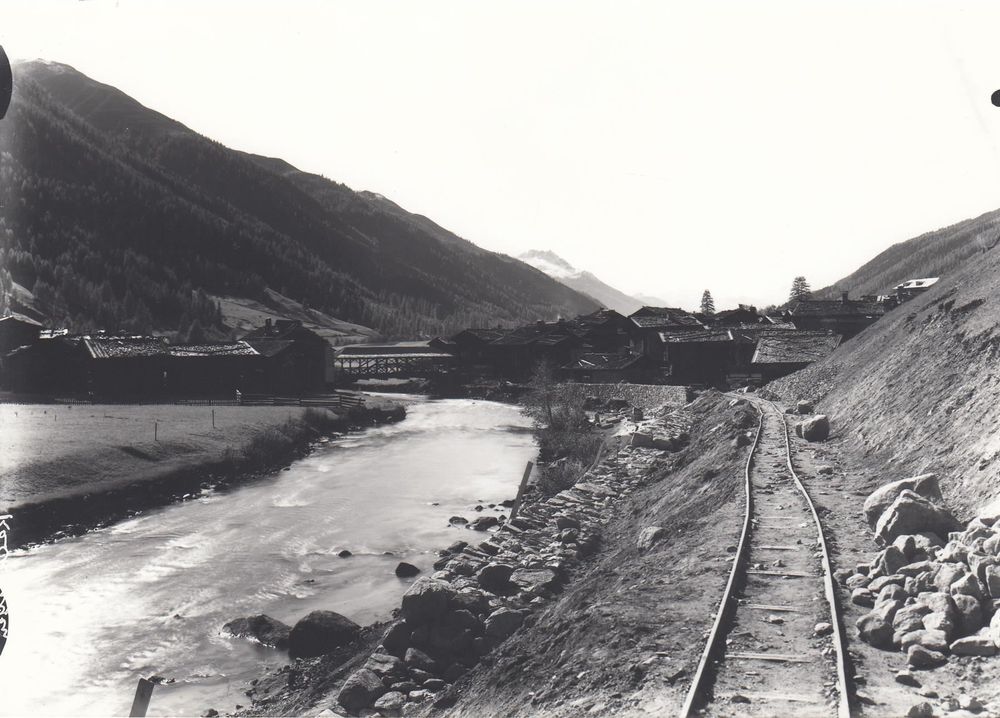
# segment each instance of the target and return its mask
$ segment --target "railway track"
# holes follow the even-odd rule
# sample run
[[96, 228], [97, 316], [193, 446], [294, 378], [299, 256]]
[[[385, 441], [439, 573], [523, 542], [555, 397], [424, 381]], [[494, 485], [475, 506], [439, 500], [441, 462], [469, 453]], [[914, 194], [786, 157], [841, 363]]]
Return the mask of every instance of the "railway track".
[[746, 514], [730, 577], [700, 662], [683, 707], [680, 717], [699, 716], [851, 716], [851, 706], [842, 629], [837, 607], [829, 557], [820, 519], [793, 466], [790, 436], [784, 416], [772, 402], [746, 396], [759, 412], [759, 422], [745, 470]]

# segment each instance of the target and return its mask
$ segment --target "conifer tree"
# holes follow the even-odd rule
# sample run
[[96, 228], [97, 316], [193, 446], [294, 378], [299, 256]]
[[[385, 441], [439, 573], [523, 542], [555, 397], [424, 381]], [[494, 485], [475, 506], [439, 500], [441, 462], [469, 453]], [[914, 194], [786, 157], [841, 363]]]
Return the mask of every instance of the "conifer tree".
[[798, 276], [793, 280], [793, 284], [789, 296], [789, 301], [806, 300], [810, 298], [811, 292], [810, 286], [804, 276]]
[[709, 290], [705, 289], [702, 296], [700, 308], [702, 313], [707, 315], [711, 315], [715, 313], [715, 309], [714, 300]]

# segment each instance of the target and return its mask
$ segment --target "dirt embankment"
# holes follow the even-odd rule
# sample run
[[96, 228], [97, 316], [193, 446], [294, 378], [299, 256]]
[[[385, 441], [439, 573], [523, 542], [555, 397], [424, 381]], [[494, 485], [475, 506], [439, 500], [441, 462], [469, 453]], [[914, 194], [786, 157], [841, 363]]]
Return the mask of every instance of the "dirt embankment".
[[[385, 651], [369, 660], [372, 637], [362, 638], [355, 655], [305, 660], [259, 681], [251, 692], [255, 714], [317, 714], [327, 708], [340, 715], [348, 712], [338, 701], [343, 678], [370, 692], [357, 703], [367, 705], [379, 697], [406, 702], [405, 714], [575, 716], [589, 711], [603, 715], [666, 715], [677, 711], [683, 700], [726, 582], [743, 517], [742, 473], [748, 447], [737, 445], [736, 436], [755, 425], [756, 415], [747, 405], [733, 406], [729, 398], [710, 392], [682, 410], [689, 439], [679, 451], [624, 447], [611, 452], [575, 487], [525, 507], [518, 518], [477, 546], [446, 552], [434, 577], [423, 582], [383, 640]], [[466, 646], [448, 632], [459, 615], [477, 638]], [[425, 615], [438, 592], [451, 596], [434, 610], [447, 612], [434, 620]], [[493, 585], [498, 564], [514, 569], [509, 579]], [[444, 607], [453, 601], [465, 607], [453, 616]], [[677, 414], [657, 420], [676, 427]], [[358, 668], [365, 680], [352, 678]]]
[[313, 444], [328, 435], [380, 422], [401, 420], [406, 414], [402, 406], [388, 402], [374, 401], [363, 407], [336, 410], [292, 407], [187, 406], [167, 405], [119, 406], [91, 405], [0, 405], [4, 449], [0, 477], [0, 513], [12, 513], [9, 548], [17, 548], [65, 535], [73, 535], [197, 494], [206, 489], [236, 484], [281, 468], [308, 451]]
[[897, 308], [821, 362], [766, 387], [787, 402], [803, 397], [818, 400], [817, 410], [830, 415], [843, 452], [854, 463], [876, 472], [881, 483], [925, 472], [937, 472], [945, 497], [962, 518], [970, 518], [978, 508], [1000, 496], [1000, 389], [1000, 247], [972, 257], [925, 294]]

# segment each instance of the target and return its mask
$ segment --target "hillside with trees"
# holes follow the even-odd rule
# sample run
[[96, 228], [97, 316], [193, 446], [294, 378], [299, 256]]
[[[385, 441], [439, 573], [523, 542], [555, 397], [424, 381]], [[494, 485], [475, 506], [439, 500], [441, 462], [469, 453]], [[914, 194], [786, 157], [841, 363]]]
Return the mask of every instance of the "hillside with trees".
[[383, 199], [298, 170], [286, 163], [231, 150], [144, 106], [118, 90], [95, 81], [64, 65], [33, 61], [15, 67], [15, 96], [8, 116], [0, 126], [0, 281], [9, 304], [14, 283], [31, 292], [33, 309], [50, 321], [81, 332], [101, 328], [222, 335], [227, 332], [216, 297], [241, 297], [266, 304], [269, 289], [310, 309], [397, 337], [442, 334], [467, 326], [521, 323], [594, 311], [596, 303], [515, 259], [480, 248]]
[[829, 286], [812, 292], [813, 299], [837, 299], [846, 290], [853, 296], [887, 294], [897, 285], [913, 278], [938, 277], [946, 275], [957, 269], [968, 257], [992, 247], [1000, 237], [1000, 209], [970, 219], [964, 220], [948, 227], [925, 233], [915, 238], [892, 245], [849, 275]]

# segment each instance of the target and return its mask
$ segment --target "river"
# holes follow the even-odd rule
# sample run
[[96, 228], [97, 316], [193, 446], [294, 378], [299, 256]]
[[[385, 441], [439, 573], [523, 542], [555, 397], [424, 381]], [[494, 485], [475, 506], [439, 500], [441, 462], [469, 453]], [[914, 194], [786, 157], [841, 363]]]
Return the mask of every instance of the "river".
[[[248, 702], [242, 692], [247, 681], [289, 661], [284, 653], [221, 634], [222, 625], [233, 618], [264, 613], [290, 624], [314, 609], [337, 610], [362, 625], [387, 618], [412, 580], [395, 578], [395, 565], [405, 559], [430, 574], [437, 550], [475, 533], [448, 525], [450, 515], [477, 516], [473, 506], [513, 499], [525, 462], [533, 459], [537, 448], [517, 407], [473, 400], [427, 400], [409, 396], [406, 420], [331, 440], [277, 475], [151, 512], [86, 535], [11, 554], [0, 570], [0, 584], [10, 608], [10, 636], [0, 660], [0, 715], [127, 715], [138, 678], [159, 675], [177, 682], [155, 688], [148, 715], [199, 715], [210, 706], [224, 713]], [[349, 559], [336, 556], [344, 548], [354, 553]]]

